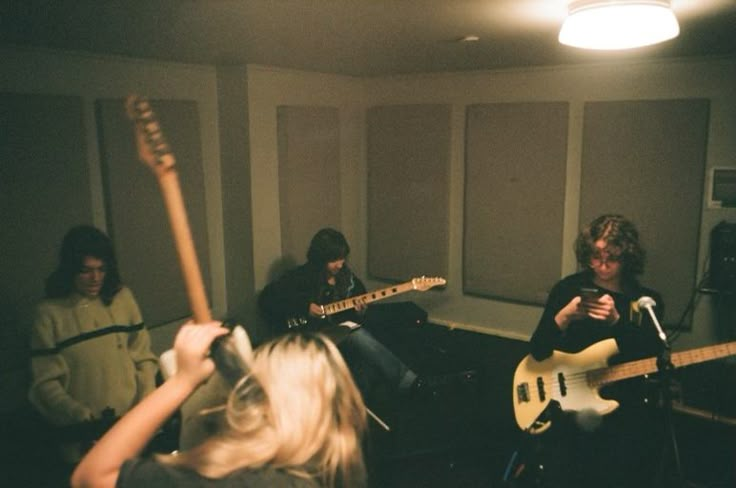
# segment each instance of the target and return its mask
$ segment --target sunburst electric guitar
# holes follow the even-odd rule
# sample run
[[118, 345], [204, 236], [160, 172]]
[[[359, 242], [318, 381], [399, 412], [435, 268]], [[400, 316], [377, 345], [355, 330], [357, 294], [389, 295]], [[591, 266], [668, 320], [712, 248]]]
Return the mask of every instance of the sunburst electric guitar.
[[[553, 400], [559, 403], [562, 410], [575, 411], [590, 409], [603, 416], [615, 410], [619, 404], [616, 400], [602, 398], [599, 394], [599, 389], [607, 384], [626, 379], [657, 372], [657, 357], [652, 357], [611, 366], [607, 366], [608, 359], [618, 352], [618, 347], [614, 339], [607, 339], [592, 345], [580, 352], [574, 354], [554, 351], [551, 357], [541, 362], [535, 361], [530, 355], [523, 359], [516, 368], [513, 384], [513, 404], [516, 422], [521, 429], [532, 434], [539, 434], [550, 428], [551, 420], [544, 420], [539, 417]], [[671, 363], [676, 368], [725, 357], [736, 354], [736, 341], [674, 353], [671, 354]]]
[[[437, 277], [421, 277], [413, 278], [413, 279], [407, 282], [376, 290], [368, 293], [327, 304], [322, 307], [324, 318], [348, 310], [355, 308], [358, 304], [366, 304], [391, 297], [399, 294], [411, 291], [425, 291], [437, 286], [443, 286], [447, 283], [445, 279]], [[307, 325], [311, 319], [303, 316], [290, 317], [286, 321], [286, 325], [288, 329], [296, 328]]]

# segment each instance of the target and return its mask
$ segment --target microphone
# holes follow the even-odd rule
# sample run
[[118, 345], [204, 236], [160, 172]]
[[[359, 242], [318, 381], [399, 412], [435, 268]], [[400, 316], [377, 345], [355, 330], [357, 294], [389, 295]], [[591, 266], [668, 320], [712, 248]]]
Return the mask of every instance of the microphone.
[[646, 309], [648, 312], [658, 332], [659, 338], [667, 345], [667, 337], [662, 328], [653, 310], [653, 307], [656, 306], [656, 301], [648, 296], [641, 296], [637, 302], [637, 306], [641, 309]]
[[655, 300], [648, 296], [643, 296], [638, 299], [637, 303], [640, 308], [646, 308], [648, 309], [652, 307], [656, 306], [656, 304]]

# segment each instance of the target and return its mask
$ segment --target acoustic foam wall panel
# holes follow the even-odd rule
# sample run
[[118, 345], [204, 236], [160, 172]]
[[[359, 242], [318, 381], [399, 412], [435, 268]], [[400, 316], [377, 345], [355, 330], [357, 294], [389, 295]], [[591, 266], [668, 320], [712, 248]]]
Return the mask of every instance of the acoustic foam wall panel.
[[466, 117], [466, 136], [463, 285], [464, 293], [516, 302], [538, 304], [544, 303], [549, 287], [560, 278], [564, 208], [568, 123], [568, 104], [564, 102], [506, 103], [473, 105], [468, 107]]
[[703, 99], [677, 99], [673, 100], [593, 102], [585, 103], [580, 209], [581, 226], [602, 213], [622, 213], [636, 223], [648, 252], [648, 259], [643, 281], [661, 292], [666, 303], [666, 323], [673, 324], [678, 321], [688, 302], [696, 282], [697, 257], [703, 196], [710, 101]]
[[282, 254], [288, 265], [293, 265], [304, 261], [311, 237], [322, 227], [340, 227], [342, 209], [340, 167], [340, 149], [339, 111], [333, 107], [305, 106], [282, 106], [277, 108], [279, 194]]
[[391, 281], [403, 281], [416, 276], [446, 276], [448, 271], [449, 231], [450, 105], [396, 105], [371, 107], [367, 112], [368, 216], [368, 269], [371, 276]]

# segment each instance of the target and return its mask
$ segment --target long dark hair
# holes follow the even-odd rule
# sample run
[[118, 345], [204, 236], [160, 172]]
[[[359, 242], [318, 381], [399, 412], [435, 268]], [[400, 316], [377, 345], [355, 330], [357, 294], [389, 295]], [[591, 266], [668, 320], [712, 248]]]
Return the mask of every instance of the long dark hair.
[[626, 278], [631, 278], [642, 273], [644, 269], [646, 253], [639, 240], [639, 234], [634, 224], [622, 215], [614, 214], [606, 214], [598, 217], [585, 227], [578, 236], [575, 245], [576, 256], [579, 264], [584, 268], [588, 268], [595, 251], [595, 242], [601, 239], [605, 241], [608, 246], [614, 246], [620, 248], [622, 252], [620, 257], [622, 265], [622, 275]]
[[350, 252], [350, 248], [346, 239], [342, 233], [332, 228], [323, 228], [314, 235], [310, 243], [307, 253], [307, 262], [318, 267], [323, 267], [329, 262], [347, 258]]
[[[326, 264], [340, 259], [345, 259], [349, 256], [350, 250], [349, 244], [342, 233], [332, 228], [323, 228], [315, 234], [310, 244], [307, 254], [308, 265], [318, 272], [322, 280], [324, 280], [327, 276]], [[332, 298], [346, 298], [350, 295], [355, 284], [352, 271], [346, 263], [335, 277], [336, 281], [334, 287], [337, 295]], [[328, 286], [323, 281], [319, 292], [320, 297]]]
[[57, 267], [46, 280], [45, 292], [47, 298], [59, 298], [66, 297], [74, 291], [74, 281], [77, 274], [81, 271], [85, 257], [90, 256], [101, 260], [105, 267], [105, 278], [100, 293], [101, 300], [107, 305], [111, 303], [114, 296], [120, 289], [122, 285], [112, 242], [109, 237], [97, 228], [87, 225], [80, 225], [70, 229], [63, 238]]

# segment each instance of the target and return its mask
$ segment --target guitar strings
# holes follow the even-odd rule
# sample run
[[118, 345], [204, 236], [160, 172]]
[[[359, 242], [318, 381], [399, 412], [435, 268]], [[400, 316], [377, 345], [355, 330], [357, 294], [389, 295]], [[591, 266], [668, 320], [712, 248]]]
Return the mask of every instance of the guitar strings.
[[[614, 381], [647, 374], [647, 371], [653, 373], [658, 371], [655, 358], [648, 358], [603, 368], [593, 369], [585, 371], [566, 373], [562, 370], [541, 378], [548, 377], [552, 380], [543, 382], [554, 388], [560, 388], [559, 373], [563, 375], [565, 385], [578, 385], [585, 382], [591, 386], [601, 386]], [[727, 343], [678, 353], [675, 359], [675, 366], [685, 365], [728, 356], [736, 353], [736, 343]]]

